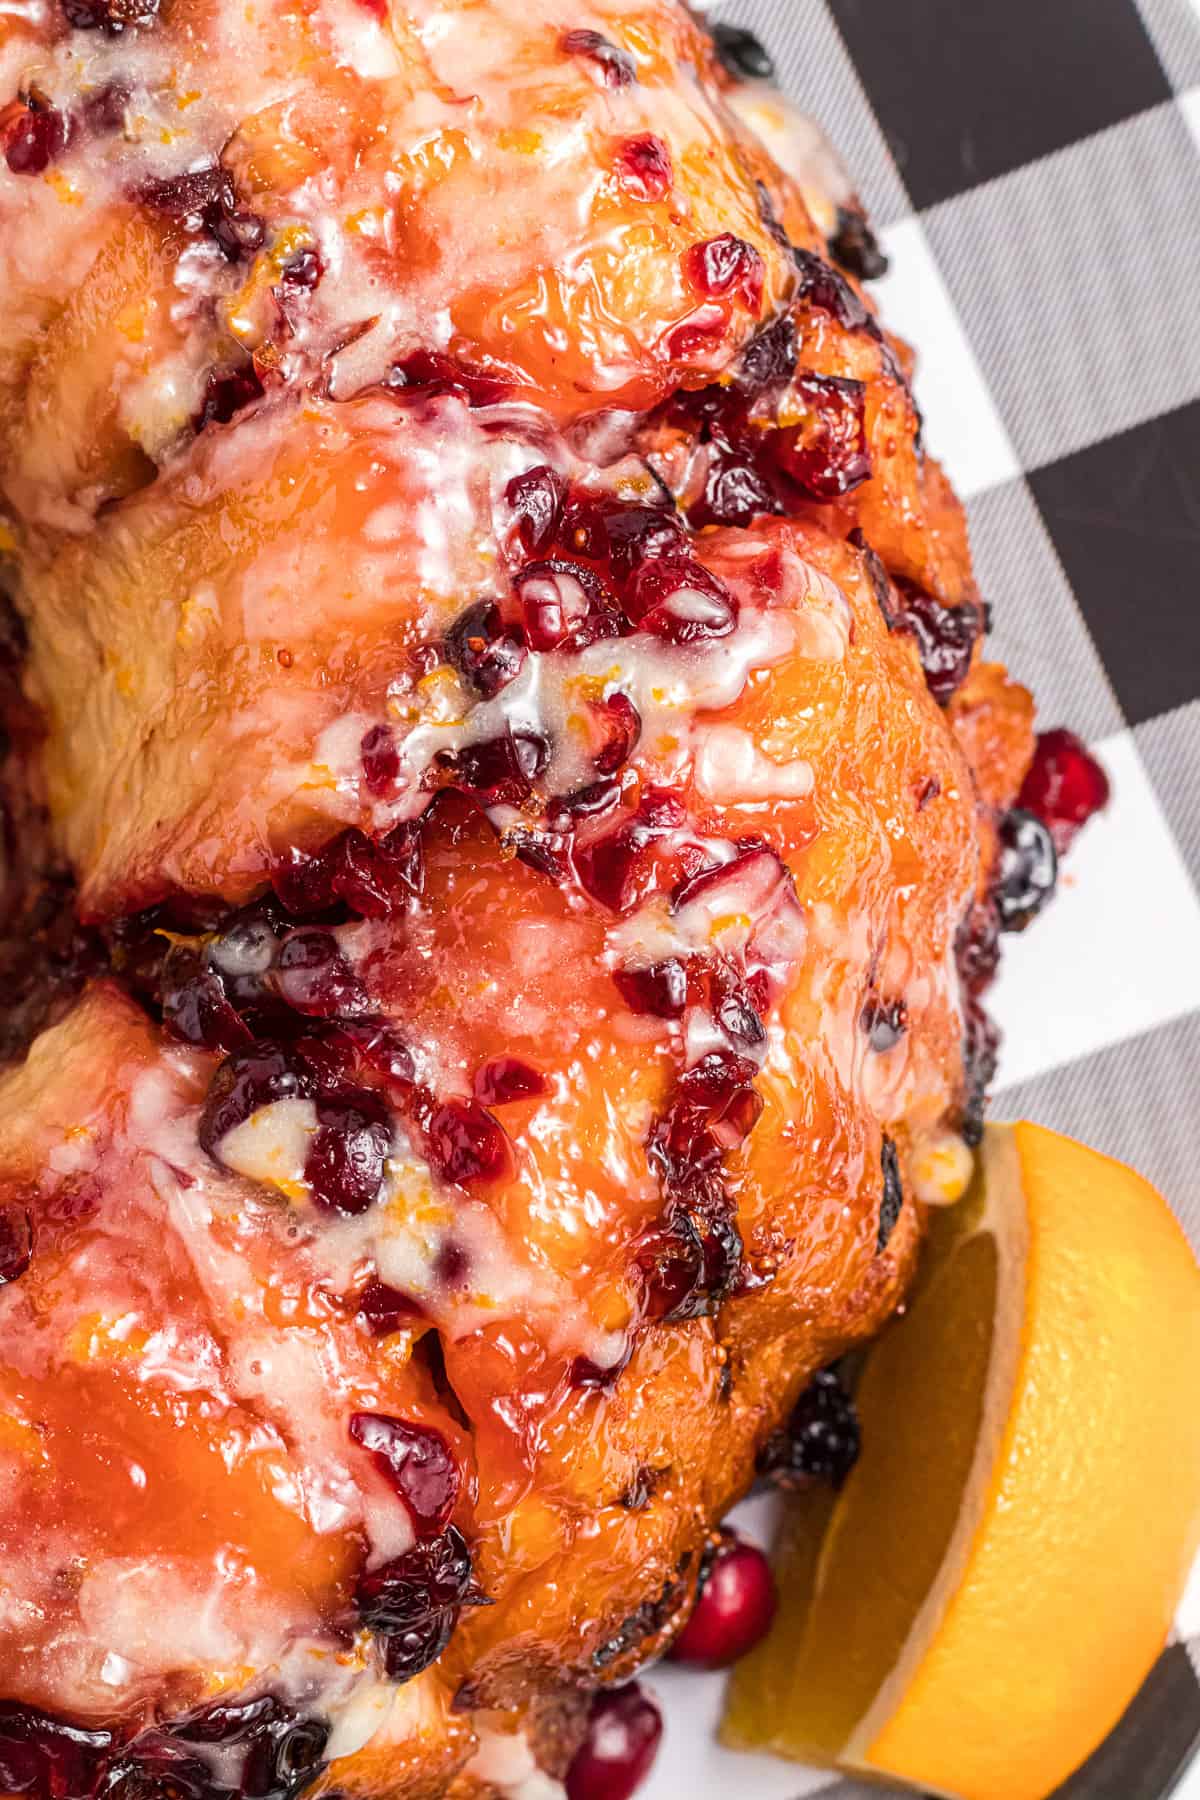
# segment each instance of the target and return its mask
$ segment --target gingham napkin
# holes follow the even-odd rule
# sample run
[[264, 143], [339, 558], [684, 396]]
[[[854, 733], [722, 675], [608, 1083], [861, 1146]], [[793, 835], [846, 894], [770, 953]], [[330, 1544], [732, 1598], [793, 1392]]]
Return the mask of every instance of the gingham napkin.
[[[1114, 803], [1073, 848], [1055, 904], [1023, 938], [1011, 938], [993, 1008], [1006, 1037], [993, 1116], [1034, 1118], [1134, 1164], [1164, 1191], [1200, 1250], [1200, 0], [722, 0], [709, 13], [752, 28], [774, 55], [782, 88], [823, 124], [845, 159], [893, 266], [875, 287], [888, 323], [917, 346], [926, 438], [967, 503], [979, 584], [995, 610], [991, 649], [1036, 693], [1042, 725], [1067, 724], [1093, 743], [1113, 780]], [[1200, 1741], [1200, 1579], [1180, 1611], [1179, 1632], [1115, 1735], [1061, 1792], [1061, 1800], [1163, 1800]], [[644, 1800], [867, 1800], [881, 1791], [807, 1775], [775, 1759], [734, 1756], [714, 1744], [721, 1682], [668, 1669], [651, 1676], [667, 1712], [667, 1739]], [[761, 1505], [741, 1510], [751, 1532], [769, 1529]], [[1200, 1775], [1194, 1768], [1185, 1791], [1200, 1800]]]

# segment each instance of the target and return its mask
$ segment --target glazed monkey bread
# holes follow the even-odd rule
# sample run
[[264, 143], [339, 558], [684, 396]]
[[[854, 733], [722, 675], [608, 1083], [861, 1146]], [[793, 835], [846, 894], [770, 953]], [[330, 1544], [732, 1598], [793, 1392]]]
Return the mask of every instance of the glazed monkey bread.
[[833, 155], [755, 79], [761, 52], [657, 0], [160, 0], [41, 0], [0, 20], [0, 452], [10, 633], [6, 958], [23, 998], [0, 1091], [0, 1789], [67, 1800], [551, 1794], [580, 1733], [589, 1691], [662, 1652], [687, 1615], [716, 1522], [779, 1452], [792, 1406], [814, 1373], [879, 1329], [904, 1294], [940, 1169], [966, 1167], [995, 1047], [980, 1001], [1015, 884], [1040, 898], [1035, 854], [1010, 812], [1033, 750], [1030, 698], [979, 653], [983, 620], [957, 503], [922, 444], [906, 348], [883, 331], [860, 285], [878, 259]]

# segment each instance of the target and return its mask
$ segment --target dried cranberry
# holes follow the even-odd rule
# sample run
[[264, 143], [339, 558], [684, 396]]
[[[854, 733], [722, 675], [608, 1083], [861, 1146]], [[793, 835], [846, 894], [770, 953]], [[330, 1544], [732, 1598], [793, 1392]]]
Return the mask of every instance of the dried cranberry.
[[325, 912], [339, 901], [363, 917], [387, 917], [423, 891], [423, 862], [420, 820], [401, 824], [381, 839], [371, 839], [356, 828], [347, 831], [317, 858], [293, 850], [277, 867], [273, 877], [276, 890], [288, 911], [300, 915]]
[[865, 387], [857, 380], [801, 373], [792, 382], [794, 404], [804, 415], [799, 422], [770, 433], [769, 444], [773, 459], [808, 497], [820, 501], [833, 501], [859, 487], [872, 474], [865, 429]]
[[860, 1448], [860, 1431], [854, 1404], [834, 1369], [818, 1371], [800, 1396], [785, 1428], [769, 1437], [758, 1459], [759, 1472], [784, 1487], [822, 1479], [840, 1488], [857, 1461]]
[[718, 21], [711, 28], [712, 39], [721, 63], [730, 74], [741, 80], [774, 80], [776, 71], [773, 60], [759, 38], [749, 29]]
[[415, 1299], [401, 1291], [377, 1280], [369, 1281], [357, 1297], [356, 1313], [375, 1337], [389, 1335], [423, 1316], [423, 1310]]
[[292, 931], [284, 940], [278, 952], [273, 979], [278, 992], [288, 1005], [302, 1013], [320, 1017], [351, 1016], [366, 1009], [368, 998], [361, 982], [349, 964], [332, 932], [316, 927], [303, 927]]
[[453, 1609], [444, 1609], [429, 1615], [421, 1621], [383, 1639], [383, 1658], [384, 1670], [389, 1679], [399, 1684], [411, 1680], [435, 1663], [447, 1647], [453, 1634], [457, 1619]]
[[712, 297], [736, 293], [750, 310], [756, 311], [761, 303], [764, 278], [764, 270], [761, 254], [751, 245], [730, 232], [707, 241], [693, 245], [684, 253], [683, 264], [686, 277], [700, 293]]
[[1023, 931], [1054, 894], [1057, 878], [1057, 857], [1049, 827], [1032, 813], [1014, 807], [1002, 820], [999, 830], [999, 859], [993, 886], [993, 895], [1003, 931]]
[[888, 258], [881, 250], [877, 240], [863, 212], [839, 206], [837, 210], [835, 231], [829, 242], [829, 249], [835, 260], [860, 280], [874, 280], [886, 275], [889, 265]]
[[294, 291], [310, 291], [318, 285], [324, 272], [324, 266], [319, 254], [314, 248], [308, 247], [299, 250], [287, 261], [280, 273], [280, 284], [286, 289]]
[[623, 189], [637, 197], [648, 201], [663, 200], [672, 189], [673, 169], [669, 151], [662, 139], [650, 132], [625, 139], [618, 150], [616, 164], [618, 179]]
[[324, 1764], [324, 1756], [331, 1729], [327, 1721], [320, 1718], [299, 1719], [286, 1714], [255, 1737], [242, 1772], [242, 1787], [246, 1800], [292, 1800], [316, 1778]]
[[363, 1213], [378, 1200], [382, 1190], [386, 1160], [391, 1146], [392, 1129], [384, 1108], [371, 1093], [357, 1092], [350, 1098], [320, 1101], [317, 1106], [318, 1128], [311, 1140], [303, 1173], [315, 1203], [349, 1217]]
[[0, 1286], [14, 1282], [26, 1272], [32, 1259], [34, 1244], [33, 1216], [28, 1208], [18, 1204], [0, 1204]]
[[90, 92], [82, 104], [81, 111], [82, 120], [87, 129], [97, 135], [111, 135], [125, 130], [128, 110], [134, 92], [127, 81], [113, 80], [105, 83]]
[[834, 267], [811, 251], [793, 247], [792, 254], [799, 276], [799, 298], [820, 310], [828, 313], [846, 329], [872, 328], [873, 322], [865, 306], [848, 282]]
[[775, 495], [763, 475], [745, 458], [727, 455], [715, 449], [710, 455], [703, 496], [689, 510], [690, 519], [698, 527], [710, 524], [745, 527], [759, 514], [777, 511]]
[[671, 1019], [682, 1017], [687, 1004], [688, 976], [686, 965], [677, 958], [671, 957], [645, 968], [616, 970], [614, 980], [626, 1004], [633, 1012]]
[[[785, 381], [793, 374], [797, 364], [798, 347], [795, 323], [790, 314], [786, 314], [756, 333], [744, 350], [737, 365], [736, 380], [739, 389], [754, 394], [773, 384]], [[726, 389], [719, 388], [714, 391], [719, 398], [726, 398]]]
[[719, 1050], [711, 1052], [678, 1079], [668, 1110], [655, 1131], [651, 1143], [652, 1160], [666, 1165], [669, 1173], [689, 1173], [715, 1163], [725, 1151], [743, 1142], [762, 1113], [762, 1099], [752, 1085], [758, 1068], [751, 1060]]
[[601, 33], [590, 29], [574, 29], [566, 32], [560, 41], [565, 54], [583, 57], [595, 64], [605, 85], [611, 88], [623, 88], [636, 80], [636, 66], [629, 53], [615, 45]]
[[610, 510], [605, 516], [606, 552], [614, 575], [620, 580], [627, 580], [647, 559], [675, 554], [686, 554], [687, 530], [677, 512], [672, 507], [629, 505]]
[[901, 577], [895, 582], [902, 598], [902, 608], [896, 620], [897, 628], [908, 632], [915, 638], [929, 691], [940, 705], [946, 706], [968, 674], [975, 646], [982, 633], [982, 621], [979, 609], [971, 604], [949, 607]]
[[129, 27], [147, 25], [153, 22], [159, 12], [159, 0], [62, 0], [62, 9], [68, 23], [75, 29], [102, 29], [110, 36], [119, 35]]
[[410, 1550], [359, 1577], [354, 1594], [355, 1608], [362, 1623], [381, 1636], [398, 1633], [425, 1620], [430, 1614], [478, 1598], [474, 1588], [472, 1560], [466, 1541], [455, 1527], [450, 1526], [437, 1537], [416, 1543]]
[[296, 1051], [294, 1046], [284, 1046], [270, 1040], [260, 1040], [253, 1048], [228, 1057], [215, 1072], [200, 1118], [197, 1132], [202, 1148], [219, 1160], [221, 1140], [264, 1106], [286, 1099], [308, 1097], [316, 1093], [317, 1081], [313, 1070]]
[[516, 580], [516, 592], [522, 611], [525, 635], [530, 648], [543, 652], [562, 647], [581, 649], [598, 639], [615, 637], [628, 629], [615, 601], [593, 571], [583, 565], [559, 558], [526, 565]]
[[508, 1141], [501, 1127], [484, 1108], [474, 1101], [451, 1099], [434, 1108], [426, 1125], [428, 1152], [432, 1165], [444, 1179], [458, 1185], [469, 1185], [478, 1181], [495, 1181], [510, 1167]]
[[476, 1073], [474, 1081], [475, 1096], [483, 1106], [496, 1106], [536, 1097], [546, 1093], [546, 1081], [541, 1073], [515, 1056], [499, 1056], [485, 1063]]
[[148, 205], [174, 218], [188, 230], [207, 232], [229, 261], [237, 261], [256, 252], [265, 241], [266, 227], [259, 217], [239, 207], [231, 173], [217, 164], [180, 175], [146, 182], [139, 191], [141, 199]]
[[597, 772], [603, 775], [615, 775], [629, 760], [640, 738], [642, 727], [640, 714], [631, 699], [623, 693], [618, 692], [592, 704], [589, 714], [602, 735], [601, 747], [593, 752], [593, 761]]
[[904, 1199], [897, 1148], [893, 1140], [885, 1135], [882, 1140], [881, 1157], [881, 1169], [883, 1186], [878, 1218], [876, 1254], [882, 1253], [886, 1248], [901, 1214]]
[[979, 1144], [982, 1137], [988, 1091], [996, 1073], [1000, 1036], [998, 1029], [976, 997], [968, 997], [964, 1013], [963, 1063], [964, 1071], [964, 1090], [960, 1133], [965, 1143], [972, 1148]]
[[1038, 817], [1049, 828], [1058, 855], [1064, 854], [1081, 827], [1110, 801], [1110, 785], [1106, 773], [1077, 736], [1062, 727], [1038, 734], [1034, 759], [1026, 775], [1017, 802], [1019, 808]]
[[489, 803], [518, 805], [530, 796], [533, 781], [546, 769], [549, 758], [549, 744], [543, 736], [528, 730], [518, 730], [459, 749], [437, 752], [435, 765], [451, 774], [457, 785], [488, 797]]
[[45, 103], [21, 99], [0, 110], [0, 140], [3, 144], [6, 163], [11, 173], [34, 176], [42, 173], [65, 150], [70, 133], [69, 121], [63, 113]]
[[360, 751], [364, 783], [369, 793], [376, 798], [385, 798], [393, 792], [399, 778], [400, 760], [393, 732], [387, 724], [378, 724], [367, 731], [361, 740]]
[[536, 466], [513, 477], [506, 487], [506, 499], [516, 515], [518, 536], [525, 549], [532, 555], [540, 555], [553, 541], [560, 525], [566, 491], [566, 481], [552, 468], [545, 464]]
[[571, 856], [580, 885], [594, 899], [617, 914], [628, 910], [646, 891], [652, 871], [644, 854], [657, 838], [684, 823], [684, 811], [673, 796], [659, 797], [651, 795], [644, 799], [635, 813], [602, 837], [574, 846]]
[[433, 394], [452, 394], [464, 400], [468, 406], [481, 408], [498, 404], [508, 397], [509, 385], [483, 371], [475, 369], [439, 352], [418, 349], [388, 370], [387, 387], [400, 390], [417, 389]]
[[907, 1008], [902, 1000], [885, 1001], [872, 994], [865, 1004], [860, 1015], [859, 1025], [869, 1039], [871, 1050], [881, 1054], [891, 1050], [907, 1030]]
[[657, 1753], [662, 1733], [662, 1719], [656, 1704], [634, 1683], [598, 1693], [592, 1703], [586, 1737], [573, 1758], [565, 1776], [566, 1800], [629, 1800], [649, 1772]]
[[721, 970], [713, 977], [713, 1015], [721, 1030], [740, 1047], [755, 1050], [766, 1042], [766, 1031], [761, 1017], [744, 985], [732, 977], [728, 970]]
[[735, 629], [738, 615], [736, 602], [721, 582], [699, 563], [683, 555], [662, 556], [641, 564], [634, 576], [626, 597], [626, 610], [639, 629], [648, 630], [678, 645], [727, 636]]
[[481, 601], [466, 609], [445, 634], [446, 656], [467, 685], [483, 698], [491, 698], [519, 674], [526, 652], [517, 635], [503, 623], [498, 607], [492, 602]]
[[774, 1617], [777, 1601], [775, 1584], [766, 1556], [754, 1546], [727, 1533], [716, 1549], [703, 1573], [691, 1615], [672, 1645], [670, 1659], [706, 1670], [716, 1670], [730, 1666], [765, 1637]]
[[38, 1800], [88, 1800], [94, 1792], [114, 1743], [113, 1733], [103, 1729], [84, 1729], [63, 1719], [13, 1701], [0, 1701], [0, 1790], [7, 1794], [28, 1795]]
[[230, 1052], [250, 1046], [252, 1035], [230, 1001], [220, 974], [194, 951], [181, 944], [171, 946], [163, 965], [159, 986], [163, 1025], [176, 1038], [199, 1047]]
[[264, 391], [259, 376], [251, 363], [237, 368], [223, 367], [211, 369], [206, 378], [201, 407], [192, 422], [198, 432], [213, 424], [229, 424], [236, 414], [262, 397]]
[[351, 1415], [349, 1429], [351, 1437], [371, 1454], [376, 1465], [404, 1503], [419, 1539], [435, 1538], [447, 1526], [461, 1487], [459, 1469], [447, 1441], [433, 1428], [377, 1413], [357, 1412]]
[[690, 1211], [681, 1206], [670, 1211], [664, 1224], [647, 1235], [635, 1260], [644, 1284], [646, 1316], [667, 1324], [715, 1314], [736, 1289], [743, 1270], [743, 1245], [727, 1198], [703, 1188], [697, 1205]]

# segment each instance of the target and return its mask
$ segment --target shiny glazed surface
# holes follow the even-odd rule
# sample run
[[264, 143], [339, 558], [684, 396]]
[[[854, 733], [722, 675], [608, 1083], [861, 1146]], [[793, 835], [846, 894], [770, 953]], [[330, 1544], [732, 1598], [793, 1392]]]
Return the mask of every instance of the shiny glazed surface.
[[[1033, 753], [1030, 698], [978, 654], [982, 620], [957, 503], [919, 443], [906, 363], [824, 241], [850, 194], [798, 120], [776, 146], [805, 152], [786, 173], [752, 132], [760, 95], [732, 87], [701, 31], [673, 5], [509, 6], [166, 3], [139, 13], [36, 4], [0, 24], [0, 198], [0, 472], [9, 583], [29, 637], [10, 787], [43, 813], [36, 858], [73, 879], [80, 934], [52, 964], [59, 1021], [0, 1082], [0, 1579], [0, 1771], [81, 1796], [192, 1781], [196, 1794], [536, 1795], [566, 1764], [590, 1685], [624, 1680], [687, 1616], [708, 1538], [811, 1374], [881, 1326], [904, 1294], [922, 1231], [914, 1183], [931, 1145], [976, 1130], [991, 1042], [978, 999], [995, 963], [995, 844]], [[94, 1732], [67, 1757], [45, 1714]]]

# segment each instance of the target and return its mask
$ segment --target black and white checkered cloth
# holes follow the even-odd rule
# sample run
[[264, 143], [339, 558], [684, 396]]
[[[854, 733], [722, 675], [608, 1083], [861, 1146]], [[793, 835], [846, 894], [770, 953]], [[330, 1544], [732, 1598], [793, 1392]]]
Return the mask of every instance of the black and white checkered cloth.
[[[719, 0], [710, 13], [753, 29], [774, 56], [782, 89], [824, 126], [848, 166], [892, 264], [875, 288], [887, 323], [916, 346], [927, 441], [967, 502], [978, 579], [996, 617], [991, 649], [1037, 696], [1041, 725], [1067, 724], [1090, 741], [1113, 779], [1114, 803], [1073, 848], [1056, 903], [1025, 937], [1011, 940], [992, 1008], [1007, 1037], [993, 1115], [1036, 1119], [1136, 1165], [1166, 1193], [1200, 1251], [1200, 0]], [[1182, 1642], [1167, 1651], [1116, 1735], [1064, 1789], [1061, 1800], [1200, 1800], [1200, 1769], [1176, 1780], [1200, 1736], [1200, 1581], [1179, 1615]], [[719, 1751], [710, 1735], [720, 1698], [713, 1685], [669, 1671], [654, 1682], [667, 1696], [668, 1739], [645, 1800], [788, 1800], [819, 1791], [829, 1800], [867, 1800], [880, 1792]]]

